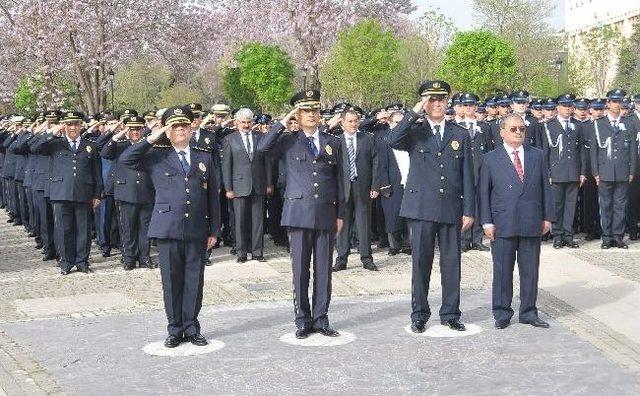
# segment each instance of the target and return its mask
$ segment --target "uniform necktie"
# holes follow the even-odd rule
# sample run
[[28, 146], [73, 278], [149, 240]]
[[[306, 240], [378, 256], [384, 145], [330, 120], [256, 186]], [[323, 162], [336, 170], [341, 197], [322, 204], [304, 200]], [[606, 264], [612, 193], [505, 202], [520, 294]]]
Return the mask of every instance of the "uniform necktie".
[[77, 150], [77, 144], [75, 140], [73, 141], [72, 142], [72, 151], [75, 153]]
[[348, 138], [349, 141], [348, 146], [349, 168], [350, 179], [351, 181], [355, 181], [357, 177], [356, 160], [356, 156], [354, 144], [354, 137], [352, 136]]
[[250, 160], [252, 160], [252, 150], [250, 138], [250, 134], [248, 133], [244, 133], [246, 146], [247, 153], [249, 157]]
[[189, 170], [190, 170], [190, 166], [186, 159], [186, 152], [184, 151], [179, 151], [178, 153], [180, 157], [180, 161], [183, 171], [186, 174], [184, 175], [188, 174]]
[[434, 125], [435, 132], [434, 134], [438, 148], [439, 148], [441, 144], [441, 140], [440, 125]]
[[309, 150], [314, 155], [312, 156], [317, 157], [318, 153], [318, 150], [314, 142], [314, 136], [308, 136], [307, 138], [308, 142], [307, 142]]
[[474, 138], [475, 130], [474, 123], [472, 122], [467, 122], [467, 127], [469, 131], [470, 137], [472, 139]]
[[519, 178], [521, 182], [524, 182], [524, 172], [521, 161], [519, 157], [518, 150], [514, 150], [513, 152], [514, 158], [514, 163], [515, 169]]

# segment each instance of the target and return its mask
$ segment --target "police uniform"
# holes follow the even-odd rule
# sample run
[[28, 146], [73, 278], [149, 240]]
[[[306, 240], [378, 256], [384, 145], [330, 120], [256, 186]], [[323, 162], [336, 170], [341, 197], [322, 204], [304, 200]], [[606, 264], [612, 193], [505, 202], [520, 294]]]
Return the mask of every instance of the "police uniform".
[[3, 177], [5, 181], [9, 218], [9, 222], [13, 222], [16, 225], [22, 225], [22, 221], [18, 197], [18, 193], [15, 178], [15, 173], [17, 160], [17, 156], [12, 152], [11, 147], [18, 137], [18, 133], [14, 132], [7, 137], [3, 143], [3, 147], [5, 151], [5, 160], [3, 168]]
[[[147, 171], [140, 169], [134, 170], [123, 165], [118, 160], [119, 156], [133, 143], [128, 139], [118, 140], [113, 140], [113, 133], [109, 132], [101, 139], [109, 139], [101, 150], [100, 155], [105, 159], [115, 161], [112, 165], [114, 172], [114, 199], [118, 206], [118, 215], [122, 245], [123, 266], [127, 271], [135, 268], [137, 262], [140, 268], [155, 268], [155, 264], [151, 261], [148, 233], [149, 224], [151, 219], [155, 193], [152, 181]], [[130, 116], [124, 122], [124, 127], [139, 128], [141, 137], [144, 126], [144, 118], [137, 116]]]
[[[410, 165], [407, 183], [402, 203], [400, 215], [408, 219], [410, 224], [412, 247], [412, 332], [423, 332], [425, 324], [431, 314], [427, 297], [436, 239], [438, 240], [442, 281], [442, 305], [440, 311], [441, 323], [461, 332], [466, 329], [460, 322], [460, 274], [461, 246], [460, 242], [461, 220], [463, 216], [473, 217], [475, 210], [475, 198], [473, 168], [470, 139], [468, 131], [452, 122], [433, 122], [427, 117], [422, 124], [417, 124], [418, 114], [410, 110], [389, 135], [389, 144], [392, 148], [409, 152]], [[427, 81], [421, 85], [418, 93], [422, 96], [446, 97], [451, 89], [445, 81]]]
[[[94, 144], [78, 136], [77, 140], [71, 141], [67, 136], [55, 136], [49, 134], [37, 141], [33, 148], [36, 153], [49, 155], [51, 159], [50, 188], [49, 194], [53, 206], [55, 243], [60, 259], [61, 272], [66, 276], [74, 266], [81, 272], [89, 272], [89, 257], [91, 241], [91, 220], [92, 200], [100, 198], [102, 190], [102, 179], [99, 155]], [[83, 118], [83, 113], [72, 111], [64, 114], [63, 122], [81, 122]]]
[[[147, 138], [129, 147], [118, 157], [118, 163], [135, 171], [146, 171], [150, 176], [156, 192], [148, 234], [149, 238], [156, 238], [158, 248], [164, 299], [164, 306], [168, 321], [168, 337], [164, 344], [174, 348], [185, 337], [197, 345], [206, 345], [206, 340], [200, 334], [198, 315], [202, 305], [204, 276], [203, 253], [206, 249], [207, 239], [219, 233], [220, 211], [214, 165], [210, 154], [194, 147], [180, 149], [172, 146], [166, 138], [164, 143], [159, 140], [154, 147]], [[179, 106], [167, 109], [162, 116], [162, 125], [191, 124], [194, 116], [188, 107]]]
[[[593, 175], [599, 178], [598, 190], [599, 194], [602, 236], [602, 248], [616, 247], [627, 248], [623, 240], [625, 228], [625, 213], [629, 183], [629, 178], [635, 175], [637, 158], [636, 136], [635, 125], [630, 119], [619, 116], [614, 119], [611, 114], [594, 121], [594, 140], [591, 145], [591, 163]], [[608, 101], [620, 101], [625, 97], [625, 92], [621, 88], [607, 92]]]
[[[629, 187], [629, 191], [627, 211], [627, 231], [631, 240], [637, 240], [640, 234], [640, 230], [638, 227], [638, 222], [640, 219], [640, 178], [635, 177]], [[635, 95], [633, 98], [635, 105], [634, 111], [630, 113], [628, 117], [635, 125], [636, 137], [636, 146], [640, 151], [640, 95]], [[636, 170], [640, 165], [640, 155], [638, 155], [639, 160], [636, 164]]]
[[[474, 186], [476, 186], [479, 179], [480, 166], [484, 155], [493, 149], [493, 141], [490, 126], [488, 123], [474, 119], [466, 118], [457, 123], [461, 126], [466, 129], [470, 137], [471, 154], [473, 163], [473, 168]], [[462, 233], [462, 252], [472, 249], [482, 251], [488, 251], [490, 248], [482, 243], [483, 233], [482, 227], [478, 222], [474, 222], [471, 228]], [[459, 98], [462, 105], [477, 105], [479, 100], [477, 95], [470, 93], [462, 93]], [[478, 211], [476, 202], [476, 212]]]
[[[559, 116], [543, 123], [543, 132], [541, 140], [545, 163], [552, 182], [551, 186], [554, 194], [556, 214], [552, 227], [554, 242], [553, 246], [558, 249], [566, 246], [577, 249], [578, 245], [573, 238], [573, 226], [581, 177], [586, 174], [587, 163], [586, 158], [588, 154], [584, 149], [584, 132], [574, 118], [570, 117], [563, 119]], [[557, 97], [557, 104], [574, 107], [575, 96], [571, 94], [565, 94]]]
[[[337, 332], [329, 327], [328, 310], [331, 297], [331, 266], [337, 219], [343, 219], [343, 197], [340, 179], [342, 154], [339, 141], [332, 135], [318, 131], [309, 137], [302, 131], [291, 133], [282, 133], [286, 126], [277, 122], [258, 143], [257, 150], [285, 160], [287, 169], [285, 199], [281, 224], [288, 227], [293, 273], [295, 322], [298, 329], [296, 336], [306, 338], [312, 331], [316, 330], [327, 336], [338, 336]], [[296, 93], [290, 103], [297, 108], [313, 110], [320, 108], [320, 91], [313, 90]], [[308, 293], [310, 274], [310, 265], [312, 256], [314, 261], [314, 287], [312, 307], [309, 303]]]

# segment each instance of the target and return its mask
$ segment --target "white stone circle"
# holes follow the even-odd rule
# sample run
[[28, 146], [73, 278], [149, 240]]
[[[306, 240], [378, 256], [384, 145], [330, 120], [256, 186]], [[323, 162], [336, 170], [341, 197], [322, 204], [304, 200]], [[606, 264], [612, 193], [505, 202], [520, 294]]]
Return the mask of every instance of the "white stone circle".
[[404, 328], [406, 332], [414, 336], [437, 338], [456, 338], [465, 337], [478, 334], [483, 331], [482, 327], [475, 324], [465, 324], [466, 331], [459, 331], [453, 330], [446, 326], [442, 325], [436, 325], [430, 326], [422, 333], [413, 333], [411, 330], [411, 325], [408, 325]]
[[182, 356], [192, 356], [206, 354], [222, 349], [225, 345], [225, 343], [218, 340], [208, 340], [209, 344], [205, 346], [198, 346], [194, 345], [189, 342], [183, 342], [178, 347], [172, 348], [166, 348], [163, 341], [154, 342], [146, 345], [143, 349], [144, 352], [150, 355], [175, 357]]
[[354, 334], [344, 331], [339, 331], [340, 335], [339, 337], [328, 337], [318, 333], [315, 333], [304, 339], [297, 339], [294, 333], [286, 333], [280, 337], [280, 341], [292, 345], [310, 347], [330, 347], [344, 345], [352, 342], [357, 338]]

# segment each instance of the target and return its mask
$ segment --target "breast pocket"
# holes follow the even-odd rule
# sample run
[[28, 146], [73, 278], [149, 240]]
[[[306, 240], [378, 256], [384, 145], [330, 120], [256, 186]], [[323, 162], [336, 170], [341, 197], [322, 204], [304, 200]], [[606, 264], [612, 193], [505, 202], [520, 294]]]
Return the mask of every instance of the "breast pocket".
[[175, 171], [166, 169], [168, 170], [164, 170], [161, 174], [161, 185], [168, 188], [175, 184], [176, 182], [176, 178], [178, 177]]
[[288, 168], [295, 172], [304, 172], [307, 161], [307, 154], [303, 152], [292, 152], [288, 154], [287, 160], [288, 164]]
[[448, 153], [447, 157], [448, 157], [451, 164], [454, 168], [455, 169], [460, 169], [464, 160], [464, 152], [461, 150], [453, 150]]

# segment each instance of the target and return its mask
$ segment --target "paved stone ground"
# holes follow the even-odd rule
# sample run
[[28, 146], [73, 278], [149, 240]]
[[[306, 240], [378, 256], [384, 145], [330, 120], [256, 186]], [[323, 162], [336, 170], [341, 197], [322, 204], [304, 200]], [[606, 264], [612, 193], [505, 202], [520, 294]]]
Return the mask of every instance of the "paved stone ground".
[[[640, 375], [640, 313], [635, 309], [640, 295], [640, 244], [632, 243], [629, 250], [600, 251], [598, 242], [589, 242], [577, 250], [556, 252], [545, 243], [542, 256], [539, 306], [544, 316], [553, 318], [551, 331], [544, 331], [518, 325], [501, 332], [493, 329], [490, 317], [491, 255], [472, 251], [463, 255], [462, 278], [464, 319], [484, 326], [485, 331], [476, 336], [457, 340], [414, 338], [402, 329], [408, 322], [410, 285], [410, 258], [404, 254], [390, 258], [380, 249], [374, 250], [374, 258], [381, 270], [374, 273], [359, 268], [356, 254], [351, 256], [350, 268], [333, 276], [334, 302], [331, 313], [334, 326], [357, 335], [357, 341], [344, 346], [314, 350], [282, 344], [277, 338], [292, 330], [290, 261], [286, 252], [267, 243], [266, 263], [249, 262], [239, 266], [225, 248], [214, 250], [214, 265], [206, 269], [202, 320], [208, 335], [226, 342], [226, 348], [208, 355], [178, 358], [150, 357], [141, 352], [145, 344], [163, 339], [164, 327], [159, 270], [123, 271], [118, 255], [104, 260], [94, 247], [91, 260], [95, 272], [89, 275], [75, 273], [62, 278], [51, 262], [43, 262], [31, 239], [26, 238], [22, 228], [5, 224], [6, 216], [0, 213], [0, 394], [72, 393], [77, 394], [167, 393], [180, 390], [214, 393], [291, 393], [299, 391], [310, 393], [459, 393], [463, 394], [518, 393], [524, 394], [557, 393], [601, 394], [612, 388], [620, 394], [637, 394]], [[432, 275], [433, 303], [437, 304], [440, 292], [439, 272], [436, 264]]]

